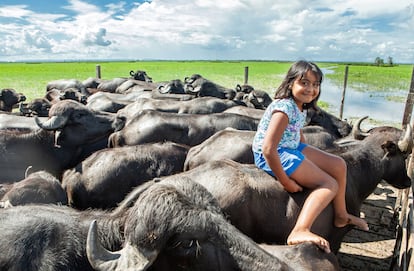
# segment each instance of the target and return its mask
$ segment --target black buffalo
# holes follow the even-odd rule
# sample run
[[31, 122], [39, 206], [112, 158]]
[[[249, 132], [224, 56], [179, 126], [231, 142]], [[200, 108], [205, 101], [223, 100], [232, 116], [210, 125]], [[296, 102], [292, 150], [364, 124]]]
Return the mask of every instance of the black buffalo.
[[179, 79], [174, 79], [166, 82], [158, 83], [158, 88], [157, 86], [158, 93], [162, 94], [185, 94], [184, 83]]
[[95, 151], [106, 147], [108, 138], [111, 133], [123, 127], [125, 120], [114, 115], [104, 112], [97, 112], [89, 110], [86, 106], [72, 100], [64, 100], [53, 105], [49, 112], [49, 119], [43, 121], [39, 118], [35, 118], [40, 128], [34, 131], [26, 132], [4, 131], [0, 131], [0, 143], [2, 147], [0, 150], [0, 182], [12, 182], [20, 180], [24, 178], [26, 169], [32, 167], [33, 171], [45, 170], [59, 178], [63, 170], [72, 167]]
[[35, 116], [42, 117], [46, 117], [49, 115], [49, 111], [52, 105], [51, 101], [50, 101], [44, 97], [42, 98], [36, 98], [32, 100], [27, 103], [21, 103], [19, 107], [20, 113], [21, 115], [26, 116], [32, 117]]
[[189, 77], [186, 77], [184, 81], [184, 86], [186, 93], [190, 93], [196, 95], [197, 97], [210, 96], [225, 99], [230, 99], [230, 100], [234, 99], [236, 95], [236, 91], [232, 89], [224, 87], [205, 78], [199, 74], [194, 74]]
[[[0, 113], [0, 131], [5, 130], [11, 130], [15, 131], [28, 132], [36, 130], [40, 129], [35, 120], [35, 118], [26, 116], [22, 116], [8, 113]], [[47, 120], [47, 117], [38, 118], [43, 121]]]
[[101, 91], [114, 93], [118, 86], [120, 86], [120, 85], [128, 80], [128, 78], [117, 77], [107, 80], [101, 80], [96, 88], [96, 91]]
[[253, 87], [250, 85], [245, 84], [243, 85], [238, 84], [237, 86], [236, 84], [236, 97], [233, 99], [242, 101], [249, 107], [260, 109], [266, 109], [268, 106], [273, 100], [268, 93], [262, 90], [257, 90]]
[[47, 91], [45, 95], [45, 98], [53, 104], [57, 102], [62, 100], [69, 99], [85, 104], [87, 100], [87, 96], [81, 93], [78, 89], [74, 88], [66, 88], [62, 90], [58, 89], [52, 89]]
[[198, 145], [191, 147], [187, 155], [184, 165], [184, 172], [207, 162], [215, 160], [229, 159], [241, 163], [254, 164], [254, 159], [252, 149], [252, 142], [256, 131], [240, 130], [229, 128], [219, 131]]
[[129, 106], [136, 112], [148, 109], [164, 112], [176, 113], [183, 114], [206, 114], [223, 112], [225, 110], [234, 106], [243, 105], [245, 104], [239, 101], [222, 99], [214, 97], [201, 97], [199, 98], [182, 101], [178, 100], [162, 99], [145, 98], [141, 98], [137, 99], [134, 103]]
[[[270, 242], [285, 243], [288, 235], [295, 223], [302, 204], [308, 192], [290, 194], [285, 191], [279, 182], [265, 172], [250, 164], [241, 164], [230, 160], [210, 161], [182, 174], [182, 178], [190, 178], [204, 185], [218, 199], [223, 210], [228, 214], [230, 221], [242, 231], [258, 242]], [[411, 128], [407, 130], [403, 138], [400, 131], [392, 129], [385, 129], [380, 132], [373, 133], [352, 149], [339, 154], [347, 162], [347, 185], [346, 196], [347, 208], [350, 213], [359, 216], [360, 208], [363, 202], [374, 190], [380, 181], [384, 180], [397, 188], [408, 188], [411, 184], [411, 179], [407, 176], [406, 165], [407, 155], [411, 152], [412, 140]], [[333, 211], [329, 206], [314, 223], [313, 231], [328, 239], [332, 250], [337, 252], [343, 237], [352, 227], [348, 226], [343, 228], [333, 228]]]
[[67, 205], [68, 201], [67, 200], [66, 192], [64, 191], [60, 182], [56, 177], [45, 171], [39, 171], [30, 174], [23, 180], [10, 184], [0, 184], [0, 190], [5, 194], [1, 197], [0, 206], [3, 207], [9, 207], [28, 204], [39, 203], [48, 204], [50, 203]]
[[133, 92], [142, 92], [147, 91], [145, 92], [150, 92], [156, 89], [157, 89], [157, 84], [150, 82], [132, 79], [128, 79], [120, 84], [121, 85], [117, 86], [114, 92], [116, 93], [125, 94]]
[[222, 112], [231, 113], [233, 113], [241, 115], [244, 115], [252, 117], [259, 119], [261, 119], [265, 111], [263, 109], [259, 109], [240, 105], [238, 106], [231, 107]]
[[181, 114], [161, 112], [152, 110], [143, 110], [127, 123], [123, 129], [112, 134], [109, 139], [109, 146], [114, 147], [128, 145], [136, 145], [146, 143], [155, 142], [170, 141], [191, 146], [197, 145], [218, 131], [230, 127], [241, 130], [256, 130], [259, 120], [257, 119], [235, 114], [227, 113], [201, 114]]
[[326, 130], [336, 138], [342, 138], [347, 136], [351, 133], [352, 129], [352, 125], [345, 121], [338, 118], [324, 110], [320, 108], [316, 110], [311, 108], [307, 110], [307, 125], [316, 125], [324, 127]]
[[14, 89], [6, 88], [1, 90], [0, 91], [0, 111], [11, 112], [12, 112], [13, 108], [17, 108], [17, 107], [20, 102], [24, 102], [26, 99], [25, 95], [21, 93], [16, 92]]
[[87, 100], [87, 96], [81, 93], [77, 89], [73, 88], [67, 88], [62, 90], [54, 88], [48, 91], [47, 92], [44, 97], [40, 98], [36, 98], [25, 104], [21, 103], [19, 107], [20, 113], [25, 116], [36, 116], [43, 117], [48, 116], [50, 108], [53, 104], [58, 102], [62, 100], [69, 99], [85, 104]]
[[46, 88], [46, 93], [50, 90], [54, 89], [63, 90], [67, 89], [72, 88], [76, 89], [79, 92], [84, 95], [88, 95], [89, 92], [87, 90], [85, 86], [82, 82], [76, 79], [57, 79], [59, 80], [54, 80], [47, 83]]
[[141, 81], [150, 82], [150, 83], [152, 82], [152, 78], [145, 72], [147, 71], [139, 70], [135, 71], [135, 73], [132, 69], [129, 73], [132, 79]]
[[99, 111], [103, 111], [113, 113], [117, 113], [121, 109], [125, 107], [134, 102], [141, 97], [151, 97], [151, 92], [144, 91], [140, 92], [132, 92], [125, 94], [113, 93], [98, 91], [88, 97], [87, 102], [87, 107], [93, 110]]
[[101, 208], [103, 209], [115, 207], [133, 188], [143, 183], [156, 177], [166, 176], [183, 171], [184, 162], [189, 147], [170, 142], [164, 143], [151, 143], [134, 146], [128, 146], [101, 150], [94, 153], [73, 168], [65, 171], [62, 178], [62, 184], [66, 191], [68, 196], [70, 206], [80, 209], [93, 208]]
[[311, 244], [306, 244], [294, 246], [273, 247], [270, 254], [227, 222], [214, 198], [202, 187], [191, 180], [172, 176], [151, 186], [141, 194], [130, 211], [125, 223], [124, 235], [125, 239], [123, 249], [115, 252], [108, 251], [100, 244], [97, 223], [93, 222], [88, 233], [87, 246], [87, 254], [92, 266], [97, 270], [188, 270], [212, 271], [225, 270], [338, 270], [338, 264], [333, 254], [326, 254]]
[[52, 205], [24, 205], [0, 210], [0, 248], [2, 252], [0, 256], [0, 270], [44, 271], [141, 270], [163, 271], [172, 270], [228, 271], [226, 270], [338, 270], [338, 264], [335, 255], [326, 253], [309, 243], [293, 246], [273, 247], [267, 252], [227, 222], [213, 197], [199, 185], [189, 180], [172, 177], [161, 182], [150, 181], [134, 190], [134, 197], [129, 197], [111, 212], [94, 210], [79, 211], [68, 207]]
[[[188, 170], [208, 161], [226, 159], [230, 159], [241, 163], [254, 164], [254, 159], [252, 149], [252, 143], [256, 131], [239, 130], [235, 129], [227, 128], [216, 133], [199, 144], [190, 148], [185, 163], [184, 170]], [[307, 126], [303, 128], [303, 133], [307, 144], [311, 145], [330, 152], [340, 149], [347, 149], [356, 145], [356, 140], [350, 139], [345, 143], [337, 144], [335, 141], [335, 137], [329, 133], [322, 126]]]

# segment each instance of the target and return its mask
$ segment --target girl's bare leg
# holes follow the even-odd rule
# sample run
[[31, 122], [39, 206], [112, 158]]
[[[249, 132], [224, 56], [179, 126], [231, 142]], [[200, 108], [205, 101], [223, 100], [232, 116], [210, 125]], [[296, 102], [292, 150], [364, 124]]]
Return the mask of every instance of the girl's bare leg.
[[336, 180], [338, 184], [338, 191], [336, 195], [333, 200], [335, 215], [334, 225], [337, 227], [343, 227], [349, 224], [353, 225], [360, 229], [368, 231], [369, 229], [367, 222], [361, 218], [348, 213], [346, 206], [345, 194], [346, 192], [346, 163], [341, 157], [324, 152], [311, 146], [307, 146], [303, 152], [306, 156], [309, 159], [316, 165]]
[[310, 230], [315, 220], [318, 216], [334, 198], [337, 192], [338, 188], [337, 182], [330, 176], [319, 168], [309, 160], [305, 159], [297, 169], [292, 173], [291, 178], [304, 187], [314, 190], [309, 195], [305, 201], [296, 223], [287, 240], [287, 244], [296, 244], [308, 241], [313, 242], [327, 252], [330, 252], [329, 242], [324, 238], [311, 232]]

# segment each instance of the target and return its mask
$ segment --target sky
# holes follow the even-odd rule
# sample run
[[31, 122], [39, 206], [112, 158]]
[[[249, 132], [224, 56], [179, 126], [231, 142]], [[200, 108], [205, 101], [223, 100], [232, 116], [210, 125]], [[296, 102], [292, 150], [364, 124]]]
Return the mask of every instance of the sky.
[[82, 0], [0, 0], [0, 61], [51, 61], [112, 60], [264, 60], [293, 61], [304, 59], [312, 61], [355, 62], [374, 62], [377, 57], [382, 58], [386, 64], [390, 59], [395, 63], [414, 63], [414, 0], [252, 0], [152, 0], [142, 1]]

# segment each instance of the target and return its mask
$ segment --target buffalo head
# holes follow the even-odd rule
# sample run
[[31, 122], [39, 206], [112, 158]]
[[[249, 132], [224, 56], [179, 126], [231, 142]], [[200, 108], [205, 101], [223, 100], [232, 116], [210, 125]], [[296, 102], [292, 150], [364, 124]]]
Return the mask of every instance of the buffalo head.
[[130, 76], [134, 79], [136, 80], [143, 81], [151, 83], [153, 82], [151, 77], [149, 77], [145, 71], [139, 70], [138, 70], [135, 72], [131, 70], [130, 72]]
[[53, 105], [49, 111], [49, 119], [44, 122], [40, 121], [36, 116], [35, 119], [39, 127], [45, 130], [51, 130], [55, 131], [55, 142], [57, 146], [63, 145], [72, 146], [77, 146], [92, 143], [109, 136], [113, 132], [122, 129], [125, 124], [125, 118], [118, 117], [114, 114], [98, 111], [91, 110], [86, 106], [78, 102], [68, 99], [70, 100], [63, 100]]

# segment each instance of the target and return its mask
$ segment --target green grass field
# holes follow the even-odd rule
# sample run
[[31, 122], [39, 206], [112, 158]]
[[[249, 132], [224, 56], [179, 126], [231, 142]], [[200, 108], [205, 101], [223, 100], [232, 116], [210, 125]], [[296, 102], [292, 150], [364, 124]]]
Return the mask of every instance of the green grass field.
[[[44, 96], [47, 82], [59, 79], [77, 79], [81, 81], [96, 76], [96, 66], [99, 65], [101, 69], [101, 78], [110, 79], [117, 77], [129, 77], [129, 71], [144, 70], [155, 82], [176, 79], [184, 80], [185, 77], [198, 73], [209, 79], [226, 87], [233, 88], [238, 84], [244, 83], [245, 66], [249, 72], [248, 83], [258, 89], [264, 90], [271, 94], [280, 83], [292, 62], [250, 61], [131, 61], [129, 62], [85, 62], [9, 63], [0, 63], [0, 88], [12, 88], [25, 94], [29, 100]], [[396, 93], [396, 100], [406, 99], [404, 93], [408, 92], [410, 86], [412, 70], [412, 65], [399, 65], [392, 67], [378, 67], [369, 65], [349, 64], [348, 85], [359, 91], [392, 91]], [[325, 74], [327, 78], [333, 81], [339, 88], [343, 88], [345, 63], [316, 63], [322, 68], [329, 69], [330, 72]]]
[[174, 62], [166, 61], [146, 62], [104, 62], [100, 63], [86, 62], [52, 63], [4, 63], [0, 64], [0, 88], [13, 88], [17, 91], [22, 92], [29, 98], [39, 97], [45, 93], [46, 85], [49, 81], [60, 79], [77, 79], [82, 81], [88, 78], [96, 76], [96, 65], [101, 66], [101, 79], [111, 79], [117, 77], [129, 77], [130, 70], [143, 70], [156, 81], [163, 81], [175, 79], [179, 79], [184, 80], [184, 78], [193, 74], [198, 73], [209, 79], [225, 86], [232, 88], [239, 84], [244, 82], [244, 73], [245, 67], [249, 67], [249, 83], [258, 89], [270, 90], [275, 86], [280, 83], [281, 77], [290, 65], [289, 63], [269, 62], [222, 62], [190, 61]]

